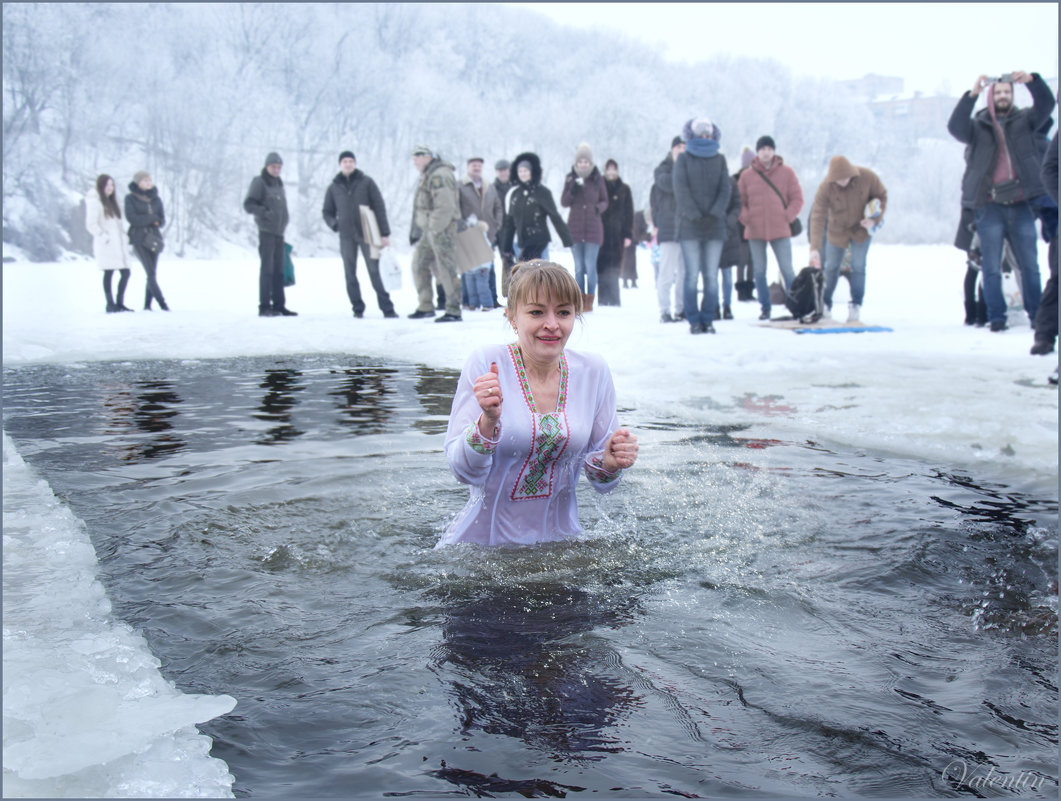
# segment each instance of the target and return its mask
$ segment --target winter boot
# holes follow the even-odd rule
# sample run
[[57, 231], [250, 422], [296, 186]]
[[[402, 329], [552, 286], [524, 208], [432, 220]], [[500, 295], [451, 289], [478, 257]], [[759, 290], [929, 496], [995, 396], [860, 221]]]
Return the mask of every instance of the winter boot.
[[594, 294], [587, 294], [583, 293], [583, 311], [588, 312], [593, 311], [595, 296]]
[[734, 319], [730, 306], [727, 305], [723, 307], [722, 319], [726, 320], [730, 320]]
[[847, 322], [848, 324], [860, 322], [860, 304], [849, 303]]

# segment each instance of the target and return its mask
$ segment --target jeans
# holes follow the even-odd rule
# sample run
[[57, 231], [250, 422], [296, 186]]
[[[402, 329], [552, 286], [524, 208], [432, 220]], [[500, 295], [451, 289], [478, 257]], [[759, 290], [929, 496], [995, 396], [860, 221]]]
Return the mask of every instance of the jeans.
[[144, 269], [146, 275], [145, 304], [144, 308], [147, 310], [151, 309], [153, 300], [157, 300], [161, 308], [166, 309], [166, 304], [157, 280], [157, 271], [158, 253], [150, 251], [141, 245], [134, 245], [134, 250]]
[[672, 293], [673, 295], [675, 314], [679, 312], [683, 305], [684, 281], [684, 274], [681, 249], [681, 245], [677, 242], [661, 242], [659, 246], [659, 262], [656, 283], [658, 304], [661, 314], [671, 314]]
[[462, 279], [465, 283], [468, 289], [469, 304], [472, 308], [481, 307], [487, 309], [493, 308], [493, 303], [489, 285], [489, 275], [493, 264], [488, 264], [467, 271], [462, 275]]
[[[852, 304], [862, 306], [865, 288], [867, 255], [872, 238], [867, 238], [863, 243], [850, 242], [851, 252], [851, 270], [850, 283]], [[824, 273], [825, 283], [823, 300], [826, 307], [831, 309], [833, 294], [839, 278], [840, 271], [847, 245], [839, 248], [826, 240], [824, 255]]]
[[725, 267], [719, 269], [721, 276], [721, 285], [720, 287], [722, 299], [722, 305], [729, 308], [732, 304], [733, 276], [733, 267]]
[[371, 284], [375, 293], [380, 310], [385, 314], [394, 312], [393, 303], [383, 285], [379, 270], [379, 260], [370, 258], [370, 246], [366, 243], [358, 243], [351, 238], [340, 237], [340, 250], [343, 262], [347, 294], [355, 313], [363, 313], [366, 307], [362, 297], [359, 282], [356, 275], [358, 249], [363, 255]]
[[1041, 298], [1041, 281], [1037, 257], [1037, 236], [1035, 228], [1035, 216], [1029, 204], [1025, 202], [1008, 205], [989, 203], [975, 210], [974, 217], [981, 245], [982, 273], [989, 323], [1005, 322], [1007, 304], [1003, 294], [1001, 265], [1004, 239], [1008, 239], [1021, 272], [1021, 284], [1024, 308], [1030, 320], [1034, 321]]
[[597, 288], [597, 259], [600, 248], [599, 244], [588, 242], [575, 242], [571, 248], [574, 257], [575, 271], [575, 279], [582, 292], [586, 294], [595, 295]]
[[[685, 267], [684, 294], [684, 312], [691, 327], [712, 324], [718, 297], [718, 267], [725, 240], [716, 240], [682, 240], [680, 244]], [[703, 281], [703, 292], [699, 308], [697, 302], [697, 285], [702, 275]]]
[[769, 286], [767, 280], [767, 252], [766, 248], [768, 243], [774, 252], [787, 293], [795, 278], [792, 262], [792, 249], [790, 236], [777, 239], [771, 240], [752, 239], [747, 242], [749, 249], [753, 268], [757, 299], [760, 303], [762, 311], [768, 315], [771, 310], [771, 304]]
[[259, 230], [259, 252], [261, 261], [259, 277], [259, 312], [271, 310], [278, 311], [284, 310], [286, 301], [283, 280], [284, 240], [282, 236]]

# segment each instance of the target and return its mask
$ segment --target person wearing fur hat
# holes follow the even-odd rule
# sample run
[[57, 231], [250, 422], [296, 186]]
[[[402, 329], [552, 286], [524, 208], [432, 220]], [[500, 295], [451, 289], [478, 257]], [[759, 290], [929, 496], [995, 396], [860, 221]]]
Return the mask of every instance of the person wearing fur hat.
[[356, 274], [358, 251], [363, 255], [371, 283], [384, 318], [393, 319], [398, 317], [391, 299], [382, 282], [379, 270], [379, 258], [372, 258], [370, 242], [362, 228], [361, 207], [367, 207], [374, 215], [379, 232], [381, 248], [390, 246], [390, 228], [382, 195], [373, 179], [357, 168], [356, 159], [352, 151], [343, 151], [339, 156], [339, 171], [326, 191], [322, 212], [326, 225], [340, 235], [340, 251], [344, 266], [346, 288], [355, 318], [362, 318], [366, 309]]
[[753, 266], [756, 291], [761, 308], [760, 320], [770, 320], [771, 304], [767, 273], [767, 244], [773, 250], [786, 290], [790, 288], [795, 278], [792, 262], [791, 225], [798, 217], [805, 201], [796, 173], [775, 152], [775, 143], [772, 137], [764, 135], [756, 142], [756, 157], [742, 174], [738, 182], [741, 205], [740, 220], [745, 229], [744, 236], [748, 243]]
[[[715, 333], [713, 323], [718, 297], [718, 268], [726, 237], [726, 214], [731, 194], [731, 180], [724, 155], [719, 151], [721, 132], [706, 116], [688, 120], [682, 129], [687, 148], [678, 157], [673, 170], [674, 191], [678, 221], [677, 237], [680, 243], [685, 266], [684, 301], [685, 314], [692, 334]], [[698, 282], [703, 281], [702, 300], [697, 304]]]
[[565, 247], [572, 247], [572, 237], [567, 225], [557, 209], [552, 193], [541, 183], [542, 171], [539, 157], [535, 153], [525, 152], [516, 157], [512, 162], [515, 166], [515, 183], [506, 196], [504, 203], [504, 218], [498, 244], [506, 260], [514, 264], [517, 257], [521, 262], [548, 258], [548, 247], [551, 240], [547, 222], [551, 222]]
[[157, 280], [157, 266], [161, 247], [151, 247], [152, 240], [161, 243], [161, 230], [165, 225], [165, 214], [162, 200], [150, 174], [145, 171], [137, 171], [128, 187], [129, 191], [125, 198], [125, 216], [130, 225], [128, 233], [129, 241], [145, 271], [147, 281], [145, 291], [145, 310], [149, 312], [155, 299], [163, 311], [170, 311]]
[[[822, 255], [815, 245], [825, 237], [824, 287], [824, 304], [831, 310], [833, 293], [837, 284], [845, 252], [850, 245], [851, 252], [851, 298], [847, 323], [859, 322], [865, 289], [867, 255], [871, 240], [870, 229], [882, 222], [887, 203], [887, 192], [879, 177], [870, 168], [853, 166], [846, 157], [838, 155], [831, 159], [826, 177], [817, 190], [810, 217], [809, 236], [812, 248], [809, 259], [811, 266], [822, 267]], [[872, 199], [880, 202], [880, 213], [877, 218], [865, 217], [865, 207]]]
[[253, 178], [244, 201], [244, 210], [254, 216], [259, 233], [260, 272], [259, 277], [259, 316], [265, 317], [286, 316], [297, 316], [296, 312], [287, 309], [283, 276], [284, 254], [284, 232], [289, 220], [285, 189], [280, 177], [283, 161], [277, 153], [272, 152], [267, 155], [262, 172]]
[[585, 310], [591, 312], [597, 289], [597, 258], [604, 239], [602, 216], [608, 207], [608, 195], [603, 176], [593, 162], [592, 150], [588, 144], [582, 142], [576, 150], [574, 165], [566, 177], [560, 205], [570, 209], [567, 223], [573, 242], [571, 247], [575, 266], [575, 279], [586, 296]]
[[[1039, 272], [1033, 203], [1046, 193], [1040, 174], [1041, 151], [1036, 141], [1036, 133], [1053, 111], [1056, 97], [1038, 73], [1016, 71], [997, 80], [981, 75], [958, 102], [948, 123], [948, 130], [957, 140], [969, 146], [968, 163], [962, 183], [962, 208], [972, 209], [977, 232], [980, 238], [984, 292], [991, 331], [999, 332], [1007, 329], [1006, 304], [1002, 289], [1001, 265], [1004, 239], [1008, 239], [1019, 265], [1024, 309], [1033, 321], [1041, 298], [1041, 280]], [[1025, 84], [1033, 99], [1032, 108], [1017, 108], [1014, 103], [1014, 84]], [[986, 89], [986, 107], [973, 113], [980, 94]]]

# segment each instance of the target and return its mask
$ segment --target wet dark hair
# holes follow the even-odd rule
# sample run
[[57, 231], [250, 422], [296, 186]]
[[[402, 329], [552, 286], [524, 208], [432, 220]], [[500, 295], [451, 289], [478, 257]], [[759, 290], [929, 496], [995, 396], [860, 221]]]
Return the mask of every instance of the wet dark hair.
[[108, 181], [113, 181], [112, 177], [106, 174], [100, 174], [96, 180], [96, 190], [104, 210], [104, 216], [121, 219], [122, 215], [116, 199], [117, 185], [115, 182], [115, 191], [109, 196], [105, 195], [104, 190]]
[[534, 302], [545, 303], [549, 298], [561, 304], [569, 304], [573, 306], [576, 317], [580, 317], [583, 309], [583, 299], [581, 290], [571, 274], [559, 264], [542, 260], [533, 260], [513, 265], [507, 299], [507, 313], [510, 320], [514, 320], [519, 306]]

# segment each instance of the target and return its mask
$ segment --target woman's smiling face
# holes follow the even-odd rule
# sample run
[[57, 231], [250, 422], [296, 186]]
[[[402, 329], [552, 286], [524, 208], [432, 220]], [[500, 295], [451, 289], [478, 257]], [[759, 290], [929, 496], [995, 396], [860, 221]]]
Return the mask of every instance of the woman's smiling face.
[[573, 329], [576, 314], [575, 309], [570, 303], [559, 303], [555, 299], [535, 297], [518, 307], [513, 323], [518, 336], [518, 341], [524, 360], [544, 364], [559, 358]]

